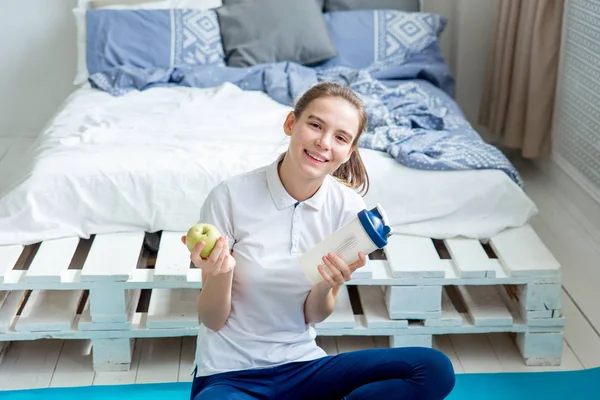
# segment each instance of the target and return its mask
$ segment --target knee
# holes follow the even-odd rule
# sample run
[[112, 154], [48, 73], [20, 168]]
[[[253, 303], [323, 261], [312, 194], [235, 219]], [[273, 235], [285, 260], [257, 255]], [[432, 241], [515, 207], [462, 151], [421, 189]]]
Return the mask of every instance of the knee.
[[428, 394], [427, 398], [436, 399], [443, 399], [449, 395], [455, 386], [455, 371], [449, 358], [442, 352], [438, 350], [429, 348], [423, 348], [421, 357], [425, 381], [424, 386]]

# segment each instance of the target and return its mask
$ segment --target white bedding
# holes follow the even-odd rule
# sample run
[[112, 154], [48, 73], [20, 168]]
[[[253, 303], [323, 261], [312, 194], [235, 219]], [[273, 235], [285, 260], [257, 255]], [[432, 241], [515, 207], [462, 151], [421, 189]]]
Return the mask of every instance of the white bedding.
[[[0, 244], [28, 244], [48, 239], [76, 235], [84, 238], [97, 233], [138, 230], [184, 230], [197, 221], [200, 206], [210, 189], [224, 178], [270, 163], [288, 144], [282, 130], [283, 119], [290, 109], [272, 100], [264, 93], [244, 91], [230, 83], [211, 89], [183, 88], [157, 88], [120, 97], [114, 97], [85, 85], [71, 95], [28, 152], [3, 159], [0, 165]], [[440, 238], [458, 236], [486, 238], [507, 227], [523, 225], [537, 210], [532, 201], [501, 171], [422, 171], [403, 167], [385, 153], [366, 149], [360, 150], [370, 176], [371, 188], [365, 199], [368, 205], [382, 204], [397, 232]]]

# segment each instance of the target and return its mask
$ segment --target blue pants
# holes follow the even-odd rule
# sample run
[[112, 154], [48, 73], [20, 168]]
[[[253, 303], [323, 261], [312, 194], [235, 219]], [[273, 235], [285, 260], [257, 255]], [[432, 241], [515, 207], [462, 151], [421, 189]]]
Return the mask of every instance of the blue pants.
[[443, 353], [433, 349], [416, 347], [382, 348], [360, 350], [326, 357], [306, 362], [295, 362], [271, 368], [246, 370], [222, 373], [206, 376], [195, 377], [192, 385], [191, 400], [236, 400], [259, 399], [294, 400], [308, 400], [325, 399], [329, 400], [388, 399], [444, 399], [453, 389], [455, 382], [454, 370], [450, 361]]

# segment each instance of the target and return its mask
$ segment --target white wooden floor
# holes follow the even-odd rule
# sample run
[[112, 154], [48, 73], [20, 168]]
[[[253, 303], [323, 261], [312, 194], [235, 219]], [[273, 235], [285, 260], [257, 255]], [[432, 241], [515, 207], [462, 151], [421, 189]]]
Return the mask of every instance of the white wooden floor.
[[[563, 308], [566, 319], [563, 365], [559, 367], [528, 367], [524, 365], [516, 347], [508, 334], [469, 335], [454, 335], [434, 337], [434, 346], [447, 354], [451, 359], [457, 373], [500, 372], [524, 372], [557, 370], [575, 370], [600, 366], [600, 318], [596, 306], [600, 298], [597, 289], [600, 279], [600, 270], [596, 261], [600, 258], [600, 241], [594, 239], [594, 234], [545, 175], [530, 166], [522, 166], [523, 175], [527, 183], [526, 191], [539, 206], [541, 213], [532, 220], [532, 225], [563, 266]], [[186, 381], [191, 381], [190, 372], [194, 354], [195, 337], [181, 338], [141, 339], [136, 342], [131, 371], [126, 372], [94, 373], [92, 369], [89, 341], [79, 340], [45, 340], [13, 343], [5, 355], [0, 365], [0, 390], [31, 388]], [[379, 337], [321, 337], [318, 342], [330, 354], [372, 347], [387, 347], [387, 339]]]

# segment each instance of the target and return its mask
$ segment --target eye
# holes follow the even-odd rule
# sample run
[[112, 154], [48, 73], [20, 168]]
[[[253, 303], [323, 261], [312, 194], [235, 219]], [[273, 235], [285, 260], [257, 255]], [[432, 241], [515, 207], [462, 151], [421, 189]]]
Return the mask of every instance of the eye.
[[312, 127], [316, 129], [320, 129], [320, 125], [317, 123], [313, 122], [309, 122], [309, 125]]
[[337, 136], [338, 139], [344, 142], [347, 142], [347, 140], [345, 136], [343, 136], [339, 135], [341, 136]]

